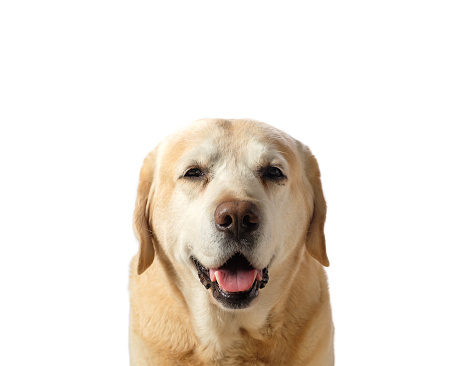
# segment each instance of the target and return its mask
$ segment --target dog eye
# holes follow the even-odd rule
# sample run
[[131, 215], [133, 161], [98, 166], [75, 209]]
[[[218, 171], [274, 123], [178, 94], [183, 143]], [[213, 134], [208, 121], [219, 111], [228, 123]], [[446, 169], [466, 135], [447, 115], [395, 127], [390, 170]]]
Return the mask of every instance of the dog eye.
[[197, 168], [190, 168], [184, 173], [184, 177], [191, 178], [198, 178], [204, 176], [204, 172], [201, 169]]
[[285, 178], [285, 176], [281, 170], [281, 169], [278, 168], [273, 166], [271, 166], [267, 168], [263, 171], [262, 178], [269, 179], [278, 179]]

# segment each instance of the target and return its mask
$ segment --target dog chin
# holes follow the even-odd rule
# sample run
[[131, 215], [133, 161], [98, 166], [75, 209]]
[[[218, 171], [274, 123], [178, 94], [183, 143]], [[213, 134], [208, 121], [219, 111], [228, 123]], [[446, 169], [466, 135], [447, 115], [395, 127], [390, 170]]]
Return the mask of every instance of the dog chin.
[[193, 256], [191, 258], [195, 265], [200, 281], [205, 288], [210, 291], [215, 301], [224, 308], [229, 309], [236, 310], [248, 308], [259, 295], [259, 291], [267, 285], [269, 277], [268, 274], [268, 267], [261, 269], [254, 268], [245, 256], [240, 253], [237, 253], [232, 256], [221, 266], [217, 268], [208, 268], [204, 266]]

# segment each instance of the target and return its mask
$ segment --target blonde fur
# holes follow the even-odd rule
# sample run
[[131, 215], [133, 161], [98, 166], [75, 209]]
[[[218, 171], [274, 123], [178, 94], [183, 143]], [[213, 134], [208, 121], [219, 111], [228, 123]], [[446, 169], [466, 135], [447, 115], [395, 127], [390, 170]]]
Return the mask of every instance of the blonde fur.
[[[266, 124], [250, 120], [214, 120], [197, 121], [166, 139], [146, 157], [141, 171], [134, 217], [134, 229], [140, 245], [139, 253], [131, 261], [130, 293], [131, 303], [130, 330], [130, 354], [132, 366], [169, 365], [214, 366], [251, 365], [329, 366], [334, 364], [333, 343], [333, 328], [327, 280], [323, 266], [329, 266], [325, 243], [324, 230], [326, 208], [317, 161], [308, 148], [288, 135]], [[208, 268], [221, 266], [226, 252], [219, 241], [211, 216], [218, 204], [228, 199], [253, 201], [260, 208], [264, 222], [263, 229], [251, 254], [251, 263], [257, 268], [269, 267], [269, 282], [256, 299], [247, 309], [231, 310], [222, 307], [202, 285], [190, 256], [195, 255]], [[257, 173], [259, 167], [268, 164], [280, 166], [287, 177], [286, 183], [278, 184], [264, 182]], [[186, 168], [196, 165], [207, 170], [205, 179], [197, 182], [181, 179]]]

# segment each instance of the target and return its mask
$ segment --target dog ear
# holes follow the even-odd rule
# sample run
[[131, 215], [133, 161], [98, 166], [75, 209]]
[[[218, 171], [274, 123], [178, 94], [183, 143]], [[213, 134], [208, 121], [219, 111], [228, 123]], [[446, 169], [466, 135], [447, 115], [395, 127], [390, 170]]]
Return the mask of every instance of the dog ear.
[[309, 149], [308, 147], [304, 147], [305, 163], [306, 175], [312, 187], [314, 196], [313, 203], [314, 206], [313, 213], [307, 235], [306, 247], [311, 256], [327, 268], [330, 264], [327, 255], [326, 248], [326, 244], [324, 232], [324, 227], [326, 216], [327, 207], [322, 188], [321, 176], [318, 164], [316, 159]]
[[142, 274], [153, 262], [156, 253], [157, 245], [157, 241], [155, 235], [152, 231], [151, 219], [149, 210], [152, 206], [152, 201], [151, 197], [153, 184], [153, 178], [155, 169], [156, 149], [147, 155], [143, 163], [140, 174], [137, 196], [134, 213], [133, 221], [134, 231], [140, 245], [138, 267], [138, 275]]

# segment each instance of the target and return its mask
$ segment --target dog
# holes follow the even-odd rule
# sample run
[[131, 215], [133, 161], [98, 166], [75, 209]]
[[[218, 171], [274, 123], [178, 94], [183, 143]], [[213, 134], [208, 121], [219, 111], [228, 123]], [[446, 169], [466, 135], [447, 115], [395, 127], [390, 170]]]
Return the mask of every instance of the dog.
[[333, 337], [334, 331], [325, 267], [329, 266], [324, 235], [326, 208], [318, 164], [308, 147], [281, 131], [265, 123], [252, 120], [205, 119], [194, 122], [163, 140], [145, 159], [141, 170], [133, 221], [134, 232], [139, 242], [139, 251], [130, 263], [130, 361], [132, 366], [169, 365], [214, 366], [218, 365], [325, 366], [334, 365]]

